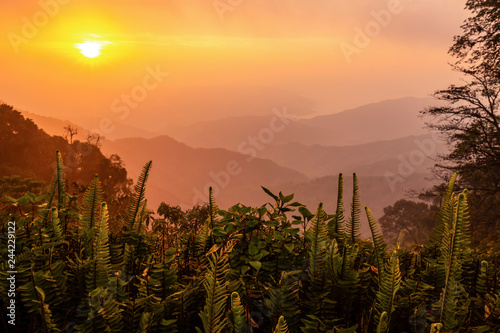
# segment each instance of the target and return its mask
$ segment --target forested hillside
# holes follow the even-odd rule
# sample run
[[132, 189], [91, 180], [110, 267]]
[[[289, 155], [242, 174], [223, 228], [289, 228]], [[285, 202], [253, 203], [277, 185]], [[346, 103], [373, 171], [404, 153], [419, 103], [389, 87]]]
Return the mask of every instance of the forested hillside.
[[[48, 185], [57, 167], [54, 158], [56, 150], [60, 152], [62, 157], [67, 161], [64, 171], [67, 175], [66, 191], [70, 194], [76, 196], [81, 196], [95, 175], [99, 174], [102, 181], [103, 195], [113, 213], [118, 217], [126, 204], [130, 191], [131, 180], [127, 177], [127, 171], [118, 155], [110, 155], [110, 158], [105, 157], [101, 152], [95, 141], [90, 140], [85, 142], [48, 134], [31, 120], [24, 117], [10, 105], [0, 104], [0, 156], [2, 160], [0, 164], [0, 178], [2, 182], [0, 197], [1, 202], [5, 204], [4, 194], [13, 195], [12, 191], [17, 186], [28, 186], [27, 190], [33, 191], [33, 186], [29, 186], [30, 179], [40, 181]], [[35, 194], [42, 194], [44, 186], [39, 186]], [[112, 224], [115, 228], [114, 222], [118, 223], [118, 219], [114, 219]]]

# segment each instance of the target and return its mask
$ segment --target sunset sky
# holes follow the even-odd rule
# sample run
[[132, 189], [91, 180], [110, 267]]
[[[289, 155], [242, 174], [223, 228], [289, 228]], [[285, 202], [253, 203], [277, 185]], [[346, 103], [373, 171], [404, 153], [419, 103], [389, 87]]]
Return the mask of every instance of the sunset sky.
[[[458, 80], [458, 76], [450, 70], [447, 52], [468, 13], [463, 8], [466, 0], [313, 0], [234, 0], [230, 1], [194, 0], [171, 1], [161, 0], [132, 1], [128, 0], [87, 1], [75, 0], [17, 0], [0, 4], [0, 71], [0, 99], [18, 108], [40, 114], [97, 123], [103, 116], [147, 129], [159, 130], [167, 124], [182, 124], [228, 116], [270, 114], [272, 107], [288, 106], [291, 112], [301, 115], [332, 113], [380, 100], [410, 96], [423, 97]], [[86, 40], [103, 41], [100, 57], [86, 58], [75, 45]], [[360, 31], [368, 32], [367, 36], [360, 36]]]

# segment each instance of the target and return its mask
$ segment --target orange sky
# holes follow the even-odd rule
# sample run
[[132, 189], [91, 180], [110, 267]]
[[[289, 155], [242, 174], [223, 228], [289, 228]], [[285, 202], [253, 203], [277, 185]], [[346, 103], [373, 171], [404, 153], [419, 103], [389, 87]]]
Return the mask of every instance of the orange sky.
[[[97, 121], [106, 117], [151, 130], [161, 129], [167, 123], [187, 123], [199, 120], [246, 114], [269, 114], [272, 107], [286, 106], [297, 114], [330, 113], [376, 101], [407, 96], [425, 96], [457, 79], [447, 64], [450, 60], [447, 51], [467, 14], [463, 9], [465, 0], [362, 0], [350, 1], [328, 0], [232, 0], [216, 1], [186, 0], [178, 1], [156, 0], [139, 1], [121, 0], [97, 1], [67, 0], [14, 1], [0, 4], [0, 71], [0, 99], [19, 108], [46, 115]], [[73, 45], [92, 35], [112, 43], [103, 49], [102, 55], [94, 59], [84, 58]], [[360, 37], [359, 31], [368, 32], [372, 37]]]

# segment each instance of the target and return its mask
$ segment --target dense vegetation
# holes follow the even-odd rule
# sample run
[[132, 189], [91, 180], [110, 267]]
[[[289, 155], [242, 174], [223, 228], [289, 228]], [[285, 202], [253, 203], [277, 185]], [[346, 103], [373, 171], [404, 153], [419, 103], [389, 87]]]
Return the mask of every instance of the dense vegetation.
[[55, 168], [54, 151], [59, 150], [63, 159], [66, 161], [65, 170], [67, 176], [66, 191], [75, 196], [82, 195], [95, 174], [99, 174], [103, 191], [103, 197], [107, 203], [112, 216], [110, 226], [113, 231], [119, 231], [119, 222], [122, 218], [121, 213], [125, 210], [131, 191], [131, 180], [127, 178], [127, 173], [119, 156], [113, 155], [108, 158], [104, 156], [94, 140], [82, 141], [64, 138], [60, 136], [51, 136], [37, 126], [31, 119], [27, 119], [18, 111], [11, 106], [0, 103], [0, 152], [2, 160], [0, 164], [0, 208], [5, 202], [5, 195], [13, 196], [28, 191], [40, 196], [45, 188], [44, 184], [50, 183]]
[[[31, 332], [387, 332], [491, 332], [500, 330], [500, 297], [498, 269], [488, 259], [488, 253], [478, 253], [470, 248], [467, 191], [457, 194], [453, 191], [456, 175], [452, 177], [444, 196], [429, 243], [411, 250], [388, 249], [376, 220], [365, 207], [372, 233], [372, 241], [361, 240], [359, 235], [361, 208], [356, 178], [354, 174], [353, 203], [349, 213], [343, 207], [343, 182], [340, 176], [336, 214], [327, 214], [320, 203], [314, 214], [293, 199], [293, 195], [274, 194], [264, 189], [272, 199], [271, 203], [255, 208], [238, 204], [225, 211], [218, 209], [211, 192], [206, 218], [199, 229], [190, 225], [176, 230], [175, 241], [163, 231], [177, 211], [163, 206], [163, 222], [152, 225], [145, 197], [146, 183], [152, 163], [147, 163], [136, 185], [120, 233], [110, 233], [108, 208], [102, 197], [100, 181], [96, 176], [86, 191], [81, 204], [66, 193], [62, 159], [58, 152], [56, 171], [47, 194], [38, 197], [28, 192], [20, 198], [10, 200], [14, 211], [2, 224], [0, 288], [2, 326], [7, 331]], [[16, 297], [16, 327], [7, 323], [9, 277], [7, 264], [9, 259], [15, 259], [17, 292]], [[7, 251], [8, 220], [16, 224], [16, 255]]]

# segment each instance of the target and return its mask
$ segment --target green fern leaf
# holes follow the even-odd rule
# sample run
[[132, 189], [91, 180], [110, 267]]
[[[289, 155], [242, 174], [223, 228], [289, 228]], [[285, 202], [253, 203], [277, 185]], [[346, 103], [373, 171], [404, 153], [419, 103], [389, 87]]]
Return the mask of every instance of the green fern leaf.
[[276, 333], [289, 333], [288, 326], [284, 317], [285, 316], [280, 316], [278, 323], [275, 328], [273, 332]]
[[386, 250], [387, 246], [383, 238], [383, 235], [380, 229], [379, 223], [377, 221], [374, 217], [371, 211], [367, 206], [365, 209], [370, 228], [372, 236], [372, 240], [373, 242], [376, 261], [376, 267], [378, 271], [379, 288], [380, 286], [380, 278], [384, 268], [385, 259], [386, 255]]
[[[394, 250], [386, 267], [381, 275], [380, 282], [380, 287], [376, 295], [376, 311], [377, 315], [375, 318], [375, 323], [377, 327], [385, 328], [386, 330], [381, 332], [386, 332], [390, 324], [392, 314], [395, 309], [395, 296], [399, 289], [401, 282], [401, 276], [399, 268], [399, 259], [397, 254], [397, 250]], [[383, 314], [385, 311], [387, 318], [387, 325], [384, 324], [380, 325], [380, 320], [384, 318]]]
[[336, 212], [334, 217], [331, 222], [330, 230], [333, 234], [337, 236], [343, 233], [344, 223], [344, 211], [345, 211], [343, 199], [343, 175], [344, 174], [340, 173], [338, 179], [338, 188], [337, 199]]
[[360, 237], [360, 228], [361, 208], [359, 192], [358, 181], [356, 173], [353, 173], [353, 196], [351, 206], [351, 214], [350, 218], [348, 222], [348, 235], [351, 243], [355, 243]]
[[223, 332], [228, 323], [227, 317], [225, 317], [225, 307], [228, 296], [227, 289], [228, 282], [224, 280], [230, 269], [228, 255], [234, 246], [234, 243], [229, 243], [225, 248], [221, 249], [213, 248], [209, 253], [210, 258], [208, 271], [205, 276], [205, 279], [203, 283], [206, 293], [206, 303], [203, 309], [199, 314], [202, 321], [205, 333], [218, 333]]
[[57, 181], [58, 204], [58, 209], [64, 209], [66, 205], [66, 193], [65, 189], [66, 185], [66, 181], [64, 171], [64, 164], [61, 155], [59, 151], [57, 151], [56, 154], [56, 172], [55, 170]]
[[124, 223], [124, 227], [125, 231], [129, 231], [133, 230], [134, 225], [144, 203], [145, 197], [146, 184], [152, 165], [152, 161], [150, 161], [145, 164], [134, 189], [134, 192], [131, 198], [127, 211], [127, 215]]
[[238, 293], [234, 291], [231, 295], [231, 319], [229, 322], [231, 327], [231, 331], [237, 333], [247, 333], [247, 324], [245, 320], [245, 312], [243, 307]]
[[[461, 327], [466, 318], [466, 314], [468, 310], [468, 301], [465, 300], [466, 296], [463, 287], [460, 283], [464, 258], [464, 253], [468, 252], [469, 239], [468, 232], [468, 222], [466, 192], [461, 193], [458, 198], [458, 202], [454, 210], [446, 210], [445, 220], [451, 221], [445, 224], [441, 247], [442, 255], [446, 274], [445, 279], [445, 284], [441, 298], [437, 305], [438, 308], [441, 312], [439, 322], [441, 322], [445, 331], [452, 331]], [[456, 201], [451, 197], [450, 202]]]
[[325, 222], [327, 218], [327, 215], [323, 209], [323, 205], [320, 201], [315, 216], [312, 221], [312, 225], [308, 228], [307, 232], [307, 236], [311, 243], [309, 251], [309, 273], [313, 276], [318, 275], [325, 258], [325, 252], [327, 240], [327, 226]]
[[431, 233], [430, 238], [430, 244], [440, 244], [442, 240], [444, 234], [447, 217], [449, 213], [451, 199], [455, 196], [453, 192], [458, 173], [454, 173], [450, 179], [447, 187], [443, 195], [441, 206], [439, 212], [437, 213], [435, 225]]

